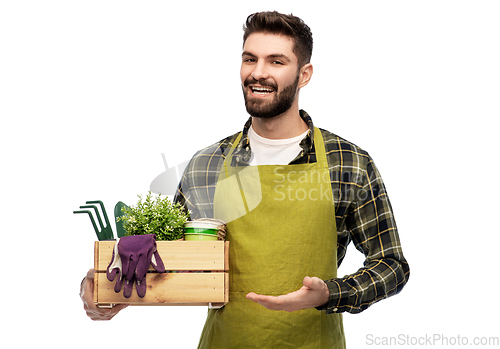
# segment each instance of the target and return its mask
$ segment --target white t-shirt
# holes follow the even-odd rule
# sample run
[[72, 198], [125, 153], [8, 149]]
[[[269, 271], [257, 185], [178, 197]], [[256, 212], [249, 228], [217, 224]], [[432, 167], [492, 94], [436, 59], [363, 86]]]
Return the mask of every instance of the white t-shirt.
[[252, 155], [250, 165], [288, 165], [291, 161], [295, 159], [302, 150], [299, 144], [306, 135], [308, 131], [305, 132], [299, 136], [287, 139], [268, 139], [260, 136], [250, 127], [248, 134]]

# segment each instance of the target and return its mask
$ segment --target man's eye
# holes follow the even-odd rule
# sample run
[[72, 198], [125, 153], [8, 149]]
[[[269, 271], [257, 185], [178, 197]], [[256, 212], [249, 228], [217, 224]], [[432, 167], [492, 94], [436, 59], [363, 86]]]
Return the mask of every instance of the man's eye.
[[244, 62], [251, 63], [255, 62], [255, 59], [251, 58], [247, 58], [243, 60]]
[[273, 61], [272, 64], [281, 65], [283, 65], [283, 63], [279, 61]]

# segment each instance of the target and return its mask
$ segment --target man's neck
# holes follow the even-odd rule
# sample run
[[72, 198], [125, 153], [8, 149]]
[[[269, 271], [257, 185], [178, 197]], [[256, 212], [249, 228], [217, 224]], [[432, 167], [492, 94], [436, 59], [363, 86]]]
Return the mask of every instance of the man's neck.
[[270, 139], [286, 139], [298, 136], [307, 131], [308, 125], [300, 116], [298, 108], [294, 108], [292, 107], [286, 112], [271, 118], [262, 118], [252, 117], [252, 125], [253, 129], [259, 136]]

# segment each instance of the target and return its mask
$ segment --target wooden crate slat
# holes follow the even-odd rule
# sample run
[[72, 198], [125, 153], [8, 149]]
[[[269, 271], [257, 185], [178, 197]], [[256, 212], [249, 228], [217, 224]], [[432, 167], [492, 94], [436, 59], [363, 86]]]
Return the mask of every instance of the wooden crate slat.
[[[208, 305], [208, 303], [227, 303], [227, 297], [225, 289], [227, 277], [226, 273], [220, 272], [216, 273], [212, 272], [210, 273], [148, 273], [146, 278], [147, 288], [146, 296], [143, 298], [138, 297], [137, 293], [134, 287], [131, 297], [127, 299], [123, 295], [123, 287], [119, 294], [114, 292], [115, 281], [112, 282], [108, 280], [105, 273], [97, 273], [95, 278], [99, 286], [97, 304], [121, 304], [125, 303], [135, 305], [160, 305], [163, 303], [167, 305], [178, 303], [188, 303], [185, 305]], [[96, 296], [98, 292], [94, 292]]]
[[[228, 255], [227, 250], [228, 243], [225, 244], [224, 241], [215, 241], [211, 242], [207, 241], [160, 241], [156, 243], [158, 251], [167, 271], [168, 270], [223, 270], [227, 271], [229, 264], [227, 259]], [[115, 241], [97, 241], [96, 245], [95, 271], [105, 271], [111, 260]], [[149, 270], [154, 270], [151, 266]]]
[[229, 297], [229, 242], [219, 241], [208, 242], [204, 241], [157, 241], [157, 248], [167, 270], [190, 271], [210, 271], [210, 272], [174, 273], [158, 273], [151, 267], [146, 280], [148, 288], [144, 298], [139, 298], [134, 287], [131, 298], [126, 299], [123, 295], [123, 289], [118, 293], [113, 292], [116, 281], [110, 282], [106, 276], [106, 269], [112, 257], [115, 241], [96, 241], [94, 248], [95, 252], [94, 265], [96, 272], [94, 282], [94, 302], [100, 306], [106, 306], [112, 304], [150, 305], [217, 305], [221, 306], [228, 303]]

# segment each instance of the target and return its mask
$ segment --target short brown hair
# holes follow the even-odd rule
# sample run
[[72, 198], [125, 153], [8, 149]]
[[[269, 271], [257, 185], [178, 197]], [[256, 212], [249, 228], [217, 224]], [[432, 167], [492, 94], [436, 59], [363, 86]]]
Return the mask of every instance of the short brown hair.
[[297, 56], [299, 68], [310, 62], [313, 46], [313, 40], [310, 28], [305, 24], [303, 20], [291, 14], [287, 15], [275, 11], [271, 12], [260, 12], [249, 15], [243, 28], [244, 32], [243, 41], [243, 45], [250, 34], [259, 32], [289, 36], [294, 40], [294, 44], [293, 53]]

